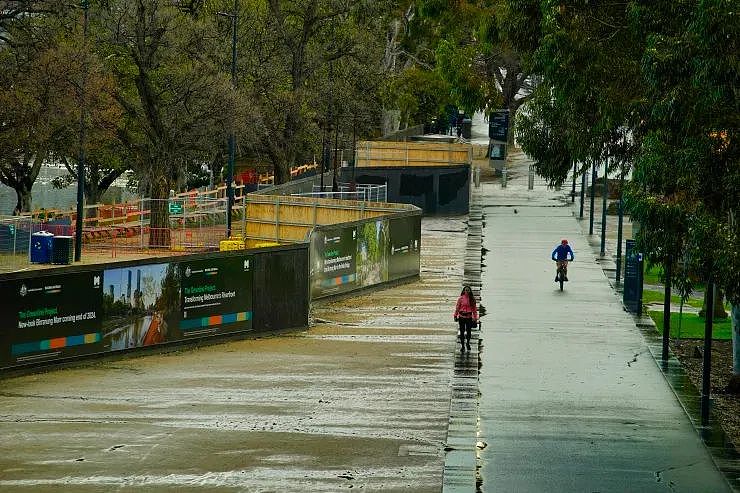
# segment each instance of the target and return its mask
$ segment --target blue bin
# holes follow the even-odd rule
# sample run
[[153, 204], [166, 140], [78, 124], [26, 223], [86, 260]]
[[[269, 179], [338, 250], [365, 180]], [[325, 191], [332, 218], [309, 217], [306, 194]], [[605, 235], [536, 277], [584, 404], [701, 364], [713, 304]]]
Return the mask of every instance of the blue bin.
[[31, 263], [50, 263], [53, 247], [53, 242], [54, 234], [44, 231], [31, 234], [30, 259]]

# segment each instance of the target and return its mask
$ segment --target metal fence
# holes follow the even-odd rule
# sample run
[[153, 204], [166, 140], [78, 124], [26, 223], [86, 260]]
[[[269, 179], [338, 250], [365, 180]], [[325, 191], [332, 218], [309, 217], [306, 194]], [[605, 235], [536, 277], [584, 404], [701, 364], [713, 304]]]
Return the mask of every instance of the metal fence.
[[333, 185], [324, 185], [323, 192], [320, 185], [314, 185], [312, 192], [297, 193], [291, 195], [302, 196], [309, 196], [323, 198], [329, 198], [370, 202], [387, 202], [387, 185], [357, 184], [353, 186], [347, 183], [338, 184], [337, 191], [333, 190]]
[[188, 196], [166, 199], [141, 199], [136, 202], [114, 206], [110, 214], [103, 214], [86, 218], [83, 233], [83, 250], [108, 252], [113, 257], [128, 253], [137, 253], [157, 251], [177, 252], [217, 250], [226, 233], [226, 209], [227, 199], [198, 196]]

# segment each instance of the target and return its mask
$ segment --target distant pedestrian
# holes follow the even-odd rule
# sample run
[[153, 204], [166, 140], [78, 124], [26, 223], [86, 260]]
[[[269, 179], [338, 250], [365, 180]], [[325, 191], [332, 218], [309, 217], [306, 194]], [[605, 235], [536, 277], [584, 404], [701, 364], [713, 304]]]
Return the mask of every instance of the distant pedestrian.
[[459, 335], [461, 346], [461, 352], [465, 352], [466, 347], [469, 352], [471, 350], [470, 341], [472, 328], [477, 325], [478, 319], [478, 313], [475, 298], [470, 287], [464, 286], [456, 304], [454, 315], [454, 320], [459, 323]]

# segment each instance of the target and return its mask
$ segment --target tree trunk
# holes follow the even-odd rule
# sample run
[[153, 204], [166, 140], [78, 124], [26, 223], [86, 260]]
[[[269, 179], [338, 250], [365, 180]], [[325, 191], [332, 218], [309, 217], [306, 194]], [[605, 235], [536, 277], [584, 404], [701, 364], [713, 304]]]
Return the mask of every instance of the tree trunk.
[[[724, 296], [721, 290], [715, 287], [715, 298], [713, 301], [713, 319], [726, 319], [728, 316], [728, 314], [724, 308]], [[708, 304], [712, 302], [706, 299], [706, 290], [704, 296], [703, 306], [699, 313], [699, 317], [706, 317], [706, 309]]]
[[32, 199], [30, 187], [26, 187], [25, 185], [21, 185], [17, 187], [16, 186], [15, 190], [17, 198], [17, 203], [13, 211], [13, 215], [19, 215], [23, 212], [31, 212]]
[[736, 394], [740, 393], [740, 304], [733, 304], [731, 308], [731, 316], [733, 352], [733, 375], [730, 380], [727, 390], [731, 393]]
[[160, 177], [157, 181], [152, 184], [151, 191], [151, 197], [149, 205], [150, 215], [149, 247], [160, 248], [165, 248], [171, 246], [171, 234], [169, 222], [169, 187], [167, 181], [164, 177]]
[[383, 109], [382, 114], [382, 132], [383, 136], [384, 136], [398, 132], [400, 125], [400, 110], [396, 109]]
[[286, 160], [282, 159], [275, 163], [274, 164], [274, 181], [275, 185], [286, 183], [290, 181], [289, 164]]

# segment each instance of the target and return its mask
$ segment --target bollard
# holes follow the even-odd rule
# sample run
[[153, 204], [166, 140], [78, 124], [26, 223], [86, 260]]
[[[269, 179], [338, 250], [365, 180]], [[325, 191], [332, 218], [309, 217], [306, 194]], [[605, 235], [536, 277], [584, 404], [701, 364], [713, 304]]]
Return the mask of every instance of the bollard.
[[479, 167], [477, 167], [473, 170], [473, 175], [474, 185], [475, 189], [480, 187], [480, 177], [481, 171]]
[[528, 188], [529, 190], [533, 190], [534, 186], [534, 174], [535, 176], [534, 170], [534, 166], [530, 165], [529, 168], [528, 184]]
[[507, 184], [507, 170], [505, 166], [504, 166], [502, 170], [502, 179], [501, 184], [502, 188], [506, 188]]

